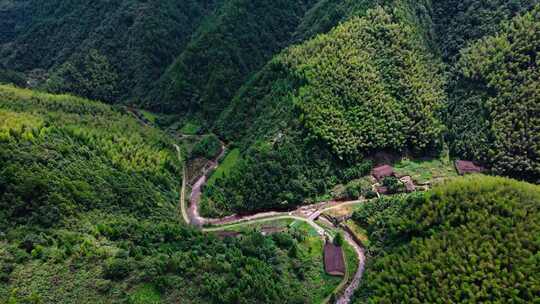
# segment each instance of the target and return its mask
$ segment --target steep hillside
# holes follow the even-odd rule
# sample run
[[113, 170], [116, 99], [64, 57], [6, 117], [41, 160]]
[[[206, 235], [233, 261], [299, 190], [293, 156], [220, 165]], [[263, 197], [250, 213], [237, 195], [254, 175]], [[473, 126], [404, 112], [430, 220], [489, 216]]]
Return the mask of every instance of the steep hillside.
[[66, 95], [50, 95], [0, 85], [0, 303], [7, 303], [277, 303], [313, 302], [328, 295], [337, 283], [323, 276], [321, 251], [312, 251], [310, 243], [304, 242], [306, 233], [282, 233], [269, 238], [254, 232], [224, 242], [180, 223], [177, 211], [180, 164], [172, 142], [163, 132], [142, 125], [135, 119], [120, 109]]
[[480, 161], [492, 167], [495, 173], [535, 182], [540, 182], [540, 141], [538, 137], [540, 133], [540, 77], [538, 55], [540, 48], [540, 5], [534, 10], [514, 19], [497, 34], [478, 41], [462, 52], [462, 57], [456, 67], [456, 78], [452, 85], [452, 92], [448, 113], [449, 136], [454, 153]]
[[[218, 131], [228, 140], [239, 140], [239, 145], [246, 151], [245, 157], [230, 174], [206, 191], [210, 198], [206, 203], [236, 211], [264, 209], [275, 207], [285, 208], [300, 204], [306, 199], [325, 194], [337, 183], [347, 181], [347, 176], [354, 178], [369, 171], [369, 165], [362, 161], [363, 157], [380, 150], [403, 152], [408, 151], [422, 155], [440, 150], [442, 125], [437, 117], [437, 112], [445, 100], [442, 77], [437, 73], [439, 66], [424, 46], [422, 36], [403, 15], [392, 16], [380, 8], [370, 11], [365, 18], [356, 17], [333, 30], [329, 34], [319, 36], [303, 44], [289, 49], [275, 59], [243, 87], [218, 122]], [[268, 184], [274, 185], [271, 190], [261, 189]]]
[[259, 69], [274, 55], [289, 44], [292, 35], [307, 10], [314, 4], [315, 0], [290, 1], [232, 0], [226, 2], [212, 17], [203, 24], [187, 47], [163, 76], [146, 101], [148, 105], [164, 111], [202, 113], [205, 118], [213, 119], [223, 110], [237, 90], [251, 74]]
[[[200, 23], [216, 6], [220, 1], [207, 0], [159, 1], [124, 0], [120, 1], [61, 1], [9, 0], [0, 2], [0, 27], [2, 28], [0, 40], [0, 65], [8, 69], [26, 72], [42, 69], [53, 74], [53, 78], [48, 85], [51, 90], [63, 92], [68, 91], [85, 97], [102, 99], [110, 102], [146, 94], [151, 84], [160, 77], [166, 68], [181, 52]], [[41, 82], [48, 77], [42, 72], [38, 73], [28, 73]]]
[[540, 272], [539, 264], [540, 240], [540, 187], [503, 178], [475, 176], [466, 178], [460, 178], [437, 187], [433, 191], [404, 198], [388, 199], [370, 202], [354, 215], [354, 220], [368, 231], [370, 257], [363, 282], [358, 291], [355, 303], [465, 303], [474, 302], [533, 303], [538, 300]]
[[436, 40], [441, 51], [443, 58], [449, 61], [455, 61], [458, 57], [460, 50], [467, 47], [472, 43], [485, 36], [492, 35], [500, 30], [502, 23], [507, 22], [515, 16], [532, 8], [539, 0], [534, 0], [445, 0], [441, 1], [432, 1], [434, 27], [436, 34]]
[[341, 22], [342, 22], [353, 16], [360, 14], [364, 14], [368, 8], [374, 7], [378, 1], [374, 0], [320, 0], [308, 11], [297, 28], [294, 34], [294, 42], [301, 42], [311, 38], [321, 33], [326, 33]]
[[[538, 303], [540, 292], [540, 187], [510, 178], [540, 184], [540, 0], [0, 0], [0, 303], [129, 303], [214, 303], [218, 304], [320, 303], [325, 299], [349, 299], [361, 278], [353, 303]], [[410, 176], [419, 191], [433, 186], [432, 190], [359, 202], [347, 200], [376, 196], [371, 174], [374, 165], [391, 164], [399, 177]], [[325, 273], [322, 247], [326, 235], [343, 244], [347, 263], [345, 280]], [[366, 246], [358, 249], [348, 234], [315, 217], [321, 212], [338, 216], [354, 214], [346, 223]], [[471, 160], [487, 168], [486, 173], [506, 177], [472, 176], [456, 178], [455, 159]], [[386, 178], [381, 182], [392, 194], [405, 187], [397, 178]], [[179, 202], [189, 191], [192, 185], [190, 205]], [[295, 208], [320, 202], [317, 208]]]
[[176, 187], [180, 172], [178, 159], [171, 142], [161, 133], [154, 129], [141, 128], [135, 120], [104, 105], [70, 97], [49, 95], [2, 86], [0, 105], [2, 120], [0, 121], [2, 189], [1, 227], [5, 230], [15, 224], [34, 224], [47, 227], [65, 225], [64, 220], [74, 220], [72, 216], [82, 211], [91, 211], [95, 208], [112, 211], [120, 208], [129, 211], [131, 216], [149, 217], [170, 212], [174, 206], [177, 196]]
[[363, 19], [357, 18], [338, 27], [328, 35], [318, 37], [298, 47], [293, 47], [284, 55], [283, 59], [299, 77], [305, 81], [292, 101], [300, 112], [303, 125], [312, 135], [326, 143], [338, 157], [354, 157], [374, 151], [383, 150], [401, 151], [408, 149], [421, 153], [436, 149], [442, 128], [434, 115], [442, 105], [445, 97], [442, 88], [442, 79], [438, 76], [436, 63], [431, 60], [429, 53], [420, 43], [412, 27], [380, 9], [368, 12], [367, 17]]

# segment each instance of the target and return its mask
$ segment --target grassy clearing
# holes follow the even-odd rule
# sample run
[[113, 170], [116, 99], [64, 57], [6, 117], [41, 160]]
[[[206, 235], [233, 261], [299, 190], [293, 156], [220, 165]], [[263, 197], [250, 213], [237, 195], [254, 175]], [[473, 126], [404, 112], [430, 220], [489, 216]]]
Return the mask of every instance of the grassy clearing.
[[349, 220], [345, 223], [347, 226], [353, 233], [356, 238], [361, 241], [364, 247], [368, 247], [370, 244], [369, 240], [367, 235], [368, 235], [366, 230], [358, 225], [352, 219], [350, 220]]
[[343, 251], [344, 249], [345, 258], [347, 269], [347, 273], [348, 281], [352, 280], [356, 272], [358, 264], [358, 257], [355, 250], [354, 249], [348, 242], [344, 242]]
[[232, 149], [227, 155], [212, 175], [208, 181], [207, 186], [210, 187], [214, 184], [217, 179], [222, 178], [228, 174], [234, 166], [238, 163], [241, 158], [240, 151], [239, 149]]
[[325, 214], [332, 217], [339, 217], [347, 215], [350, 215], [361, 208], [365, 202], [359, 202], [357, 203], [340, 206], [326, 211], [322, 214]]
[[300, 244], [301, 250], [306, 255], [301, 258], [305, 259], [309, 259], [313, 260], [316, 266], [309, 271], [306, 275], [307, 281], [309, 285], [309, 290], [312, 290], [313, 303], [325, 303], [329, 295], [338, 287], [342, 280], [342, 278], [328, 275], [324, 270], [323, 253], [323, 248], [324, 242], [319, 236], [311, 236], [313, 237], [308, 237]]
[[337, 208], [331, 209], [323, 213], [330, 215], [329, 216], [335, 217], [339, 217], [351, 214], [354, 212], [354, 205], [345, 205]]
[[147, 284], [139, 286], [130, 296], [129, 299], [131, 304], [158, 304], [162, 303], [161, 296], [154, 286]]
[[267, 227], [278, 228], [289, 228], [295, 221], [294, 219], [290, 219], [265, 220], [258, 221], [250, 223], [241, 224], [234, 224], [230, 226], [223, 229], [225, 231], [231, 231], [240, 232], [248, 230], [256, 229], [260, 229], [264, 227], [269, 228]]
[[144, 110], [140, 110], [140, 112], [143, 116], [143, 117], [149, 121], [153, 124], [155, 124], [158, 118], [158, 115], [154, 113]]
[[180, 132], [186, 135], [197, 135], [200, 131], [202, 127], [197, 123], [195, 122], [187, 122], [180, 130]]
[[425, 160], [421, 159], [417, 160], [409, 159], [403, 159], [394, 165], [396, 173], [400, 175], [409, 175], [418, 183], [423, 184], [437, 179], [453, 177], [457, 176], [454, 166], [448, 155], [447, 155], [439, 159], [429, 159]]
[[310, 237], [319, 237], [319, 235], [317, 231], [311, 225], [304, 221], [294, 220], [289, 227], [292, 228], [298, 229], [303, 232]]
[[334, 237], [338, 230], [338, 229], [333, 226], [326, 221], [321, 220], [321, 218], [315, 220], [315, 223], [320, 226], [332, 237]]
[[309, 237], [318, 237], [318, 233], [311, 225], [304, 221], [291, 218], [264, 218], [247, 223], [242, 223], [242, 222], [219, 227], [211, 228], [206, 229], [207, 232], [218, 231], [233, 231], [238, 232], [265, 227], [281, 227], [291, 229], [295, 229], [301, 231], [305, 235]]

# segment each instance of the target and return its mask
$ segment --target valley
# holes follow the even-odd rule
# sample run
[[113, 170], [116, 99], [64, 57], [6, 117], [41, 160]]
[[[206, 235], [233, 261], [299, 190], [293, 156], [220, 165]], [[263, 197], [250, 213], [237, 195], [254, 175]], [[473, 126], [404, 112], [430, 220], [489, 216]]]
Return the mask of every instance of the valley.
[[13, 304], [204, 304], [536, 303], [540, 301], [540, 119], [540, 0], [97, 0], [0, 0], [0, 303]]

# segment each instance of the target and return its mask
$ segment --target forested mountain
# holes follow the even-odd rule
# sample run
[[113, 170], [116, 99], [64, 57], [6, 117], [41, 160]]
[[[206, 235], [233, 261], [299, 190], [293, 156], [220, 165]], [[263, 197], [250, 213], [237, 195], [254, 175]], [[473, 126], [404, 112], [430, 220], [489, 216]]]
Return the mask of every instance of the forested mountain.
[[[486, 10], [484, 27], [461, 35], [440, 32], [443, 21], [428, 13], [433, 10], [440, 13], [442, 3], [435, 4], [401, 1], [388, 1], [386, 7], [362, 12], [365, 17], [355, 17], [330, 32], [288, 49], [276, 57], [240, 89], [216, 124], [217, 132], [227, 140], [236, 142], [245, 153], [230, 173], [206, 189], [206, 210], [209, 215], [276, 208], [286, 208], [307, 202], [329, 191], [335, 185], [346, 181], [342, 170], [369, 169], [368, 162], [361, 159], [377, 151], [391, 151], [422, 156], [437, 154], [442, 147], [444, 133], [454, 156], [474, 160], [491, 168], [495, 173], [538, 182], [538, 110], [539, 101], [533, 84], [538, 83], [534, 58], [538, 52], [536, 11], [520, 16], [510, 26], [499, 23], [516, 12], [530, 8], [530, 3], [515, 3], [510, 10], [498, 5], [480, 6], [479, 11]], [[457, 65], [441, 63], [451, 58], [446, 49], [437, 47], [444, 35], [447, 41], [463, 45], [498, 29], [502, 34], [471, 45]], [[523, 85], [522, 94], [507, 95], [519, 85]], [[455, 13], [454, 19], [468, 19], [474, 16]], [[467, 3], [467, 10], [475, 10], [478, 3]], [[505, 79], [500, 78], [504, 70], [512, 70]]]
[[537, 283], [540, 278], [539, 257], [540, 241], [536, 236], [540, 235], [540, 187], [507, 179], [477, 176], [453, 181], [435, 188], [431, 193], [415, 195], [408, 198], [387, 199], [370, 202], [354, 215], [354, 219], [362, 226], [367, 228], [370, 241], [370, 256], [365, 278], [357, 293], [356, 303], [465, 303], [492, 302], [533, 303], [538, 300], [539, 287]]
[[448, 117], [452, 147], [456, 154], [476, 159], [490, 165], [495, 173], [532, 181], [540, 182], [540, 86], [540, 67], [538, 54], [540, 47], [540, 6], [532, 11], [514, 19], [497, 34], [483, 39], [473, 44], [462, 52], [462, 56], [456, 67], [456, 78], [453, 87], [453, 95], [449, 106]]
[[441, 51], [442, 57], [446, 60], [455, 60], [459, 55], [460, 51], [476, 41], [488, 35], [492, 35], [498, 32], [501, 28], [502, 23], [506, 22], [515, 16], [531, 9], [539, 1], [535, 0], [517, 0], [513, 1], [503, 0], [489, 0], [485, 1], [469, 0], [446, 0], [442, 1], [432, 1], [433, 5], [433, 20], [436, 40]]
[[[319, 283], [320, 255], [313, 261], [311, 251], [299, 244], [304, 235], [277, 234], [272, 238], [253, 232], [240, 239], [219, 240], [180, 223], [177, 217], [176, 205], [178, 201], [177, 187], [180, 183], [180, 162], [169, 137], [155, 129], [143, 126], [135, 119], [120, 109], [66, 95], [49, 95], [0, 85], [0, 301], [5, 303], [155, 303], [162, 300], [167, 303], [296, 303], [310, 300], [318, 294], [308, 291]], [[295, 247], [295, 255], [289, 255], [290, 247]]]
[[[367, 232], [368, 266], [355, 303], [515, 302], [528, 304], [538, 300], [538, 250], [540, 190], [527, 182], [540, 184], [540, 0], [96, 0], [0, 0], [0, 279], [0, 302], [18, 303], [144, 303], [317, 303], [330, 296], [334, 280], [323, 274], [319, 247], [304, 242], [307, 235], [294, 230], [267, 237], [250, 230], [238, 238], [218, 239], [189, 226], [178, 214], [179, 188], [184, 171], [188, 188], [215, 163], [223, 162], [202, 189], [200, 208], [202, 217], [240, 216], [265, 211], [287, 211], [316, 202], [375, 196], [377, 188], [369, 175], [375, 165], [391, 164], [398, 172], [404, 161], [411, 165], [407, 174], [423, 189], [438, 184], [432, 192], [368, 201], [352, 219]], [[457, 175], [452, 164], [455, 159], [471, 160], [496, 177], [478, 176], [438, 182]], [[440, 176], [424, 168], [444, 162], [446, 167], [433, 169], [451, 174]]]
[[[276, 53], [291, 43], [292, 37], [305, 14], [314, 4], [316, 0], [275, 2], [234, 0], [228, 1], [196, 0], [174, 1], [140, 1], [136, 0], [84, 2], [76, 1], [35, 1], [11, 0], [0, 3], [0, 14], [5, 17], [2, 21], [2, 36], [0, 42], [0, 64], [4, 69], [25, 72], [32, 84], [54, 92], [69, 92], [85, 97], [112, 102], [124, 101], [167, 112], [204, 114], [208, 118], [216, 117], [248, 76], [266, 63]], [[340, 17], [330, 24], [337, 24]]]
[[[297, 47], [291, 48], [275, 59], [244, 88], [221, 118], [218, 125], [222, 135], [229, 139], [243, 138], [247, 146], [254, 144], [234, 171], [206, 192], [211, 196], [208, 202], [231, 208], [236, 211], [272, 208], [277, 206], [286, 207], [301, 204], [304, 199], [323, 194], [341, 180], [341, 169], [362, 167], [362, 158], [377, 150], [387, 150], [401, 152], [408, 150], [418, 154], [435, 153], [441, 148], [442, 125], [436, 115], [445, 101], [442, 77], [436, 73], [439, 65], [429, 54], [409, 20], [393, 16], [380, 8], [368, 12], [365, 18], [354, 18], [325, 35], [320, 36]], [[263, 188], [266, 184], [275, 185], [270, 191]], [[369, 172], [369, 166], [362, 171]]]
[[[192, 34], [206, 16], [212, 12], [218, 3], [212, 0], [156, 1], [123, 0], [119, 1], [57, 1], [9, 0], [0, 2], [0, 8], [3, 18], [0, 52], [0, 63], [4, 68], [25, 72], [38, 80], [52, 79], [41, 85], [60, 92], [71, 92], [85, 97], [100, 99], [111, 102], [144, 95], [154, 83], [186, 46]], [[49, 76], [38, 73], [37, 68], [49, 72]]]
[[327, 0], [323, 0], [317, 2], [306, 14], [297, 28], [294, 34], [294, 42], [302, 42], [319, 34], [328, 32], [334, 27], [348, 18], [360, 14], [364, 14], [368, 8], [375, 6], [377, 1], [369, 0], [345, 0], [341, 1]]
[[166, 72], [147, 100], [150, 106], [166, 111], [203, 113], [205, 117], [214, 118], [224, 109], [230, 99], [251, 73], [259, 69], [279, 51], [290, 43], [291, 37], [305, 13], [313, 4], [314, 0], [289, 1], [285, 0], [270, 1], [260, 0], [229, 0], [214, 15], [203, 24], [187, 47]]

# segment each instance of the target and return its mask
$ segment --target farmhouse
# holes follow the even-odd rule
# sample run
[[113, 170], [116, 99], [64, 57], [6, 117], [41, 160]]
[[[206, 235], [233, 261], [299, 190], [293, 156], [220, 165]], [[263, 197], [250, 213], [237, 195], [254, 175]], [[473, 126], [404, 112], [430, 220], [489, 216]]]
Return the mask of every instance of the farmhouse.
[[388, 165], [381, 165], [383, 166], [379, 166], [373, 169], [372, 174], [377, 180], [378, 181], [380, 181], [386, 177], [390, 177], [395, 175], [394, 171], [392, 167]]
[[455, 166], [458, 173], [458, 174], [462, 175], [476, 173], [480, 173], [484, 171], [484, 168], [473, 163], [472, 161], [459, 160], [455, 162]]
[[342, 248], [333, 244], [332, 242], [326, 241], [324, 248], [324, 263], [326, 272], [330, 275], [337, 276], [344, 276], [346, 270], [345, 265], [344, 254]]

